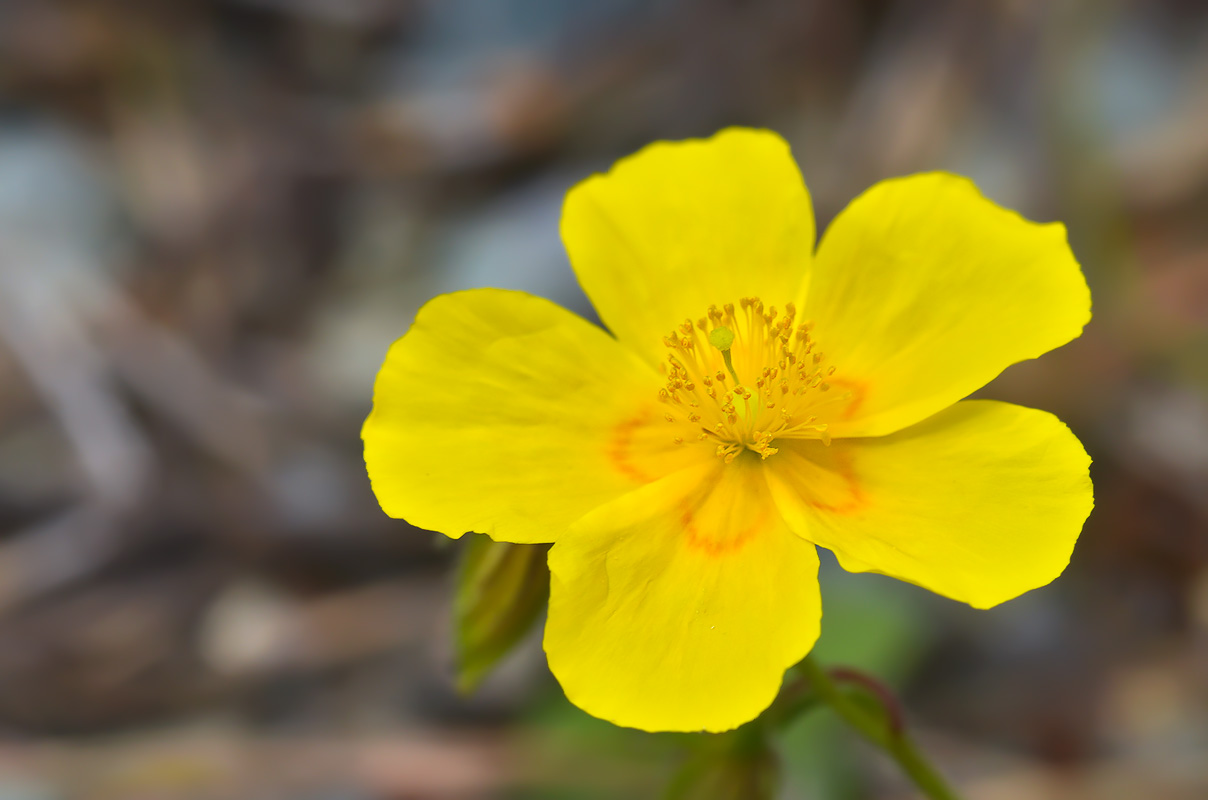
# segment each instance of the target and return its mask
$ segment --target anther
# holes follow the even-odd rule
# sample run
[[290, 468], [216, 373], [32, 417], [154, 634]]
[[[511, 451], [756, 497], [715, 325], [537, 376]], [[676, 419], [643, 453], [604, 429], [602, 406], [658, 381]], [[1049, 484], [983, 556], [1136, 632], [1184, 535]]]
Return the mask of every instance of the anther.
[[[797, 320], [798, 308], [792, 303], [766, 307], [759, 297], [749, 296], [721, 305], [710, 305], [703, 317], [685, 317], [663, 340], [671, 351], [659, 366], [665, 382], [657, 397], [665, 406], [665, 419], [671, 423], [690, 423], [692, 432], [672, 437], [677, 445], [699, 441], [714, 441], [717, 455], [730, 463], [745, 450], [756, 452], [765, 459], [779, 451], [773, 445], [779, 436], [830, 441], [825, 424], [815, 425], [813, 416], [802, 422], [815, 396], [811, 390], [828, 391], [832, 386], [826, 379], [836, 372], [811, 336], [812, 322]], [[744, 384], [734, 365], [742, 365], [750, 383]], [[743, 313], [735, 315], [735, 305], [740, 306]], [[828, 398], [827, 406], [842, 398]]]

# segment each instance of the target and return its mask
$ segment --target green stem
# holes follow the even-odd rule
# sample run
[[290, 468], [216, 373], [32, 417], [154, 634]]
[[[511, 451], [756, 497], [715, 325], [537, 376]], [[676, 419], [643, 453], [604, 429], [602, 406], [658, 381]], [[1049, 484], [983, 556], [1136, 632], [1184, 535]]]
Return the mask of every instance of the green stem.
[[808, 656], [797, 666], [797, 670], [808, 680], [821, 699], [871, 743], [879, 747], [892, 757], [920, 791], [931, 800], [959, 800], [959, 796], [948, 785], [904, 731], [895, 729], [892, 710], [887, 709], [884, 717], [871, 713], [856, 702], [836, 684], [835, 679]]

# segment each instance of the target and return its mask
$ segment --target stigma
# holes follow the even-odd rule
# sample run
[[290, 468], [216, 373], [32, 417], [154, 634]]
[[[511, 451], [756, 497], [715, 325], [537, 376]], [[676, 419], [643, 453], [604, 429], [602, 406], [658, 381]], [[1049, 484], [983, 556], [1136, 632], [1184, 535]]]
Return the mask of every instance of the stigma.
[[810, 322], [797, 322], [795, 305], [786, 302], [782, 313], [774, 306], [766, 307], [758, 297], [744, 297], [737, 303], [709, 307], [705, 316], [694, 321], [687, 318], [663, 340], [670, 352], [663, 366], [667, 384], [657, 392], [660, 401], [667, 407], [663, 417], [676, 428], [671, 438], [678, 444], [705, 446], [728, 464], [745, 451], [755, 452], [764, 460], [780, 451], [774, 443], [787, 439], [814, 439], [830, 445], [826, 413], [847, 396], [832, 392], [828, 380], [836, 370], [815, 345]]

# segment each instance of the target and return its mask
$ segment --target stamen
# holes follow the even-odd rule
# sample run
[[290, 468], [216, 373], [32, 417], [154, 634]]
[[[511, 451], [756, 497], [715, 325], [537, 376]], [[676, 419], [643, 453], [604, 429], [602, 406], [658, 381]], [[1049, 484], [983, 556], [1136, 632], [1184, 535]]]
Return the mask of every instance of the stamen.
[[[765, 459], [780, 452], [773, 444], [778, 439], [814, 439], [829, 445], [830, 437], [825, 423], [818, 423], [815, 410], [825, 409], [829, 416], [851, 393], [830, 393], [824, 401], [820, 395], [833, 387], [829, 380], [837, 368], [825, 363], [826, 355], [815, 347], [812, 322], [798, 322], [794, 303], [766, 307], [759, 297], [744, 297], [733, 303], [709, 306], [703, 317], [685, 319], [662, 340], [671, 351], [661, 369], [667, 381], [658, 393], [658, 400], [670, 407], [686, 407], [683, 414], [665, 413], [665, 418], [679, 429], [673, 439], [676, 444], [708, 441], [718, 457], [729, 463], [747, 449]], [[753, 380], [744, 384], [742, 374]]]

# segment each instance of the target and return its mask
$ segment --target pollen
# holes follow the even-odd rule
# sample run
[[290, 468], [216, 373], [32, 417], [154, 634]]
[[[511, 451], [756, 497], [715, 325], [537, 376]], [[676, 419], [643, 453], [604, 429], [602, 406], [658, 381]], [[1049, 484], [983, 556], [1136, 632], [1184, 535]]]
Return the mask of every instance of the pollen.
[[687, 318], [663, 339], [668, 349], [665, 386], [658, 391], [659, 402], [690, 409], [686, 415], [667, 413], [664, 417], [676, 427], [671, 439], [677, 444], [707, 444], [716, 456], [728, 463], [749, 450], [765, 460], [780, 451], [774, 442], [792, 439], [814, 439], [829, 445], [828, 425], [824, 421], [850, 394], [829, 391], [836, 368], [816, 346], [812, 323], [798, 320], [795, 306], [788, 302], [781, 308], [766, 306], [758, 297], [745, 297], [734, 303], [710, 306], [705, 316], [694, 322]]

